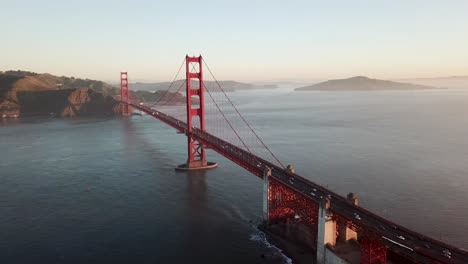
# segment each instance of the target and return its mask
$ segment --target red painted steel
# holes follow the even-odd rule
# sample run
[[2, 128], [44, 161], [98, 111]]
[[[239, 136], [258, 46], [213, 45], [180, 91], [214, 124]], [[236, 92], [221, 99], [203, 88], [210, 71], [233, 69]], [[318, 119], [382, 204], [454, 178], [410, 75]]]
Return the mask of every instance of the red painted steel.
[[292, 189], [272, 177], [268, 177], [269, 182], [268, 189], [268, 199], [269, 217], [268, 224], [291, 223], [302, 223], [304, 228], [308, 230], [306, 232], [313, 242], [308, 244], [314, 248], [318, 247], [317, 246], [318, 216], [319, 204], [303, 195], [303, 194]]
[[[195, 117], [198, 117], [199, 125], [198, 129], [205, 131], [204, 89], [203, 81], [202, 56], [196, 57], [189, 57], [187, 54], [186, 59], [186, 88], [187, 122], [187, 128], [186, 133], [187, 137], [188, 157], [186, 166], [190, 168], [207, 166], [205, 150], [203, 144], [202, 144], [192, 136], [194, 126], [193, 122]], [[197, 68], [198, 64], [198, 72], [192, 72], [192, 70]], [[198, 83], [198, 87], [193, 87], [193, 83]], [[198, 102], [197, 107], [194, 107], [194, 102]], [[194, 78], [197, 82], [191, 82]]]
[[360, 263], [363, 264], [385, 264], [386, 262], [386, 258], [387, 248], [383, 245], [382, 244], [375, 241], [376, 240], [361, 239], [360, 243], [361, 247], [361, 254]]
[[[121, 72], [120, 76], [121, 92], [121, 100], [124, 101], [130, 101], [130, 98], [128, 84], [128, 73], [126, 72]], [[121, 104], [121, 111], [122, 115], [127, 116], [131, 114], [131, 107], [127, 104]]]

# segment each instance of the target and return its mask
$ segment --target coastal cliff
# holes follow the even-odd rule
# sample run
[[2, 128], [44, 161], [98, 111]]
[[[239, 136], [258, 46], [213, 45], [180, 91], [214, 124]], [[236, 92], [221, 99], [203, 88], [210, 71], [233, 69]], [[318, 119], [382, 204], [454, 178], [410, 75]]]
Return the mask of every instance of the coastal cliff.
[[120, 111], [119, 103], [111, 96], [106, 96], [89, 88], [79, 88], [77, 89], [49, 90], [47, 91], [21, 91], [16, 94], [19, 107], [19, 114], [23, 116], [42, 115], [49, 115], [65, 117], [104, 115], [109, 115], [118, 114]]
[[[16, 118], [22, 116], [50, 116], [65, 117], [88, 116], [107, 116], [120, 114], [121, 109], [118, 101], [120, 89], [104, 82], [93, 80], [68, 77], [60, 77], [49, 74], [40, 74], [22, 71], [9, 71], [5, 72], [0, 72], [0, 118]], [[174, 104], [185, 103], [185, 97], [181, 94], [165, 93], [162, 91], [153, 92], [143, 91], [130, 91], [130, 97], [145, 102], [149, 102], [158, 100], [160, 96], [168, 97], [168, 104]]]

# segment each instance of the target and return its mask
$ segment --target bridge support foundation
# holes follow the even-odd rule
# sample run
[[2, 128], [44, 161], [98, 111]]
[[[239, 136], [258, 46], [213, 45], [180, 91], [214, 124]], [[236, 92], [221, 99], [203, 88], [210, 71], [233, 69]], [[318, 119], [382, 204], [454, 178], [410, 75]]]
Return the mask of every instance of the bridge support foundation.
[[[319, 207], [317, 239], [317, 264], [334, 263], [349, 263], [372, 264], [382, 264], [386, 263], [386, 248], [381, 242], [379, 238], [372, 233], [360, 228], [353, 220], [346, 219], [341, 216], [334, 213], [330, 209], [332, 200], [328, 199], [323, 199]], [[347, 198], [349, 203], [358, 206], [358, 200], [354, 194], [350, 193]], [[356, 221], [360, 221], [360, 216], [355, 214]], [[355, 241], [350, 243], [345, 243], [349, 241]]]
[[[356, 231], [350, 228], [349, 227], [346, 220], [340, 219], [338, 221], [338, 240], [341, 241], [346, 242], [350, 240], [354, 240], [357, 241], [358, 239], [358, 235]], [[358, 200], [355, 194], [351, 193], [350, 192], [347, 196], [347, 200], [349, 203], [357, 206], [358, 204]]]
[[330, 206], [330, 199], [323, 199], [319, 206], [318, 224], [317, 237], [317, 252], [316, 250], [317, 258], [317, 263], [320, 264], [328, 263], [326, 259], [327, 251], [327, 245], [333, 246], [336, 244], [337, 232], [337, 223], [335, 219], [333, 219], [332, 214], [329, 210]]
[[[262, 213], [264, 222], [263, 226], [267, 228], [270, 233], [292, 243], [297, 245], [303, 249], [300, 250], [308, 250], [311, 257], [315, 258], [315, 252], [317, 240], [318, 203], [307, 197], [302, 193], [290, 188], [287, 184], [294, 184], [292, 175], [287, 178], [287, 182], [278, 178], [272, 177], [272, 170], [266, 167], [263, 174], [263, 208]], [[286, 172], [293, 173], [294, 169], [289, 165]]]
[[270, 193], [269, 188], [269, 177], [271, 177], [271, 170], [270, 168], [266, 168], [264, 172], [263, 179], [263, 219], [264, 221], [268, 226], [269, 222], [269, 204], [270, 196], [269, 198]]

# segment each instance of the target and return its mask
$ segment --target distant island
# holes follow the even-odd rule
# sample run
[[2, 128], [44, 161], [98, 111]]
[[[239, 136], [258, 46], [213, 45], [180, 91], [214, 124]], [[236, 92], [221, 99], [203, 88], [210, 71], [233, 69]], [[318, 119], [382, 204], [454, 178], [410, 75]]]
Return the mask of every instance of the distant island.
[[312, 85], [298, 88], [295, 89], [295, 91], [358, 91], [370, 91], [393, 90], [417, 90], [434, 89], [438, 89], [437, 87], [422, 85], [407, 83], [397, 82], [385, 80], [372, 79], [364, 76], [357, 76], [350, 78], [346, 79], [342, 79], [330, 80]]
[[[219, 82], [205, 80], [204, 83], [206, 88], [211, 92], [220, 92], [221, 90], [218, 85], [219, 84], [225, 92], [231, 92], [239, 90], [245, 90], [268, 89], [275, 89], [279, 87], [274, 84], [259, 85], [227, 80], [229, 81], [217, 81]], [[129, 85], [135, 90], [148, 91], [153, 91], [167, 90], [171, 83], [172, 82], [160, 82], [148, 83], [140, 82], [136, 82]], [[179, 87], [184, 85], [185, 80], [177, 80], [172, 84], [176, 89]], [[195, 87], [195, 82], [193, 84]]]
[[[120, 95], [120, 88], [111, 85], [101, 81], [61, 76], [61, 77], [48, 74], [40, 74], [32, 72], [16, 70], [18, 71], [10, 71], [0, 72], [0, 118], [16, 118], [22, 116], [45, 116], [68, 117], [82, 116], [115, 115], [120, 114], [120, 104], [118, 100]], [[155, 92], [143, 91], [130, 91], [131, 98], [146, 102], [153, 102], [164, 96], [161, 101], [169, 100], [166, 104], [180, 104], [185, 103], [185, 97], [180, 93], [165, 93], [162, 91]]]

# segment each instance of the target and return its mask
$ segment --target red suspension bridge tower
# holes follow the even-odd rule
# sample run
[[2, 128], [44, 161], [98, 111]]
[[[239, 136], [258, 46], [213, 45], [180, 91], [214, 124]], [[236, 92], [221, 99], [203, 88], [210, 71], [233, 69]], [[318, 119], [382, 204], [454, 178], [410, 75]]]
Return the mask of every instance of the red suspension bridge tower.
[[216, 163], [206, 161], [206, 156], [205, 149], [202, 143], [193, 138], [192, 134], [200, 131], [205, 132], [205, 115], [204, 92], [203, 72], [202, 65], [203, 63], [202, 56], [196, 57], [190, 57], [187, 55], [185, 60], [186, 66], [186, 94], [187, 128], [185, 132], [187, 137], [187, 145], [188, 157], [186, 163], [175, 168], [178, 170], [194, 170], [209, 169], [217, 167]]
[[[128, 85], [128, 76], [127, 72], [121, 72], [120, 76], [121, 84], [121, 101], [130, 101], [130, 97]], [[123, 116], [127, 116], [131, 115], [132, 110], [129, 104], [123, 103], [121, 103], [121, 111]]]

